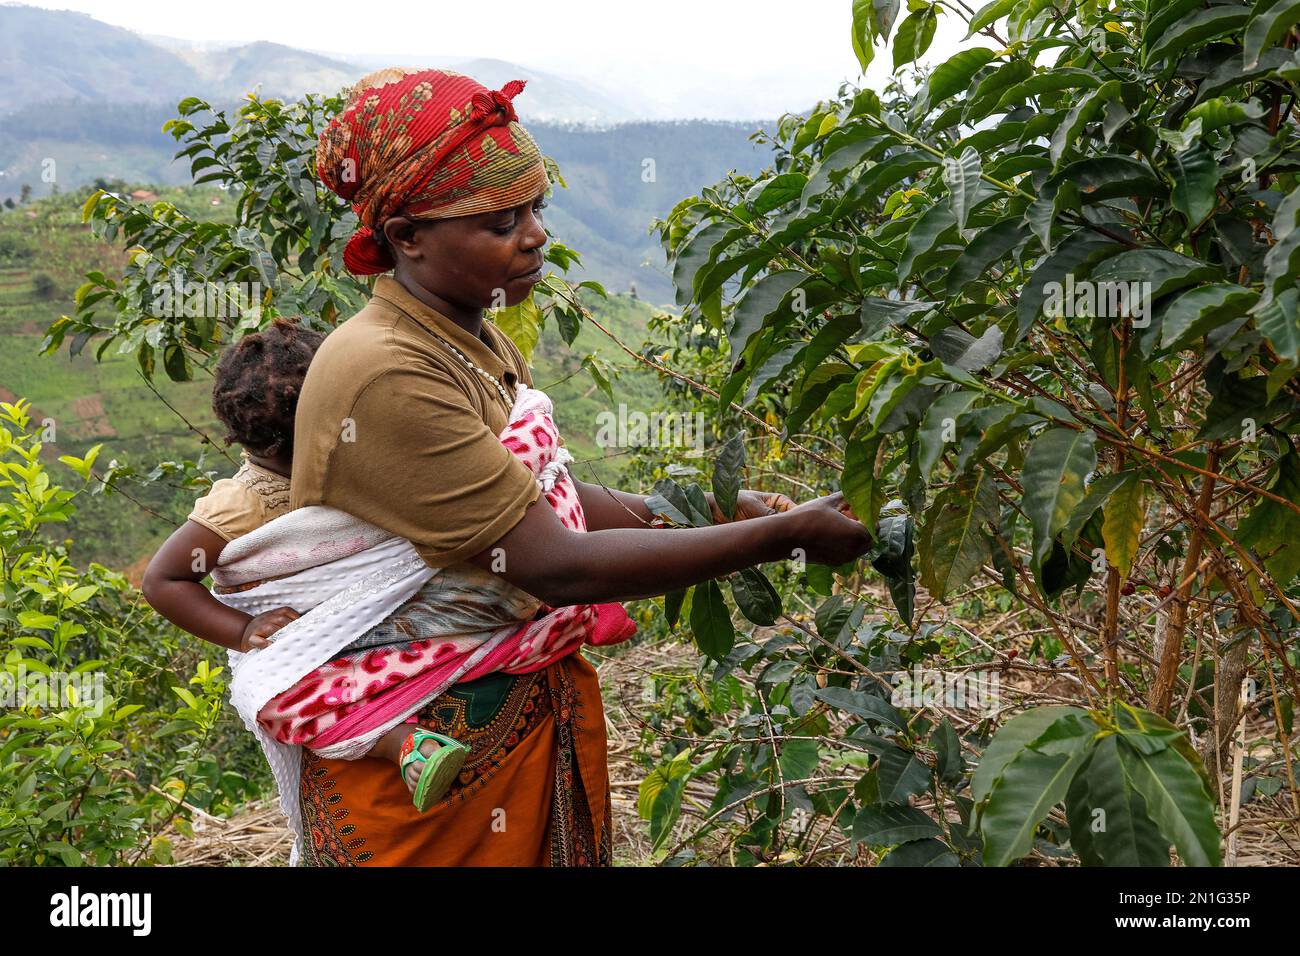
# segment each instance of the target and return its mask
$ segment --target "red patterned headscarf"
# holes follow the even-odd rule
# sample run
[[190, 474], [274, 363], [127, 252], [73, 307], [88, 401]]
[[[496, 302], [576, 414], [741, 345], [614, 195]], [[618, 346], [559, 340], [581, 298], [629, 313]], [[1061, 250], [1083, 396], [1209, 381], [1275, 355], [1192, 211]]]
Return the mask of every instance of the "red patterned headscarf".
[[519, 122], [512, 101], [526, 83], [516, 79], [494, 92], [466, 75], [449, 70], [409, 71], [390, 67], [365, 76], [351, 89], [346, 107], [320, 135], [317, 152], [317, 175], [329, 189], [350, 202], [362, 225], [345, 247], [344, 263], [356, 275], [382, 274], [396, 265], [387, 248], [374, 236], [388, 218], [399, 214], [418, 219], [442, 219], [520, 206], [550, 185], [538, 145]]

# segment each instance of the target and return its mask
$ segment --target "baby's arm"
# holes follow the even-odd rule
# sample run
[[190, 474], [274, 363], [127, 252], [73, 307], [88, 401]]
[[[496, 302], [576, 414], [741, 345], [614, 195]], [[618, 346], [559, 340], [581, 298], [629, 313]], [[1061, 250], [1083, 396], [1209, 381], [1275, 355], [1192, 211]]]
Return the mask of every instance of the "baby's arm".
[[145, 573], [141, 589], [146, 599], [162, 616], [191, 634], [221, 646], [243, 652], [268, 645], [267, 637], [300, 615], [291, 608], [281, 607], [253, 617], [218, 601], [201, 583], [215, 565], [227, 540], [196, 521], [187, 521], [169, 537], [152, 559]]

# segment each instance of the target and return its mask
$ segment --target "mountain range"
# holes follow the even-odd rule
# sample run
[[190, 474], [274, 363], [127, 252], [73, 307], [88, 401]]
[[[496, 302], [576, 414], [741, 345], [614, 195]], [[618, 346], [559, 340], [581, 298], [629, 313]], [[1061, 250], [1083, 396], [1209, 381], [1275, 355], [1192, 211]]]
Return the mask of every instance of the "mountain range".
[[[179, 144], [161, 130], [182, 97], [198, 95], [219, 106], [233, 107], [254, 88], [263, 95], [289, 99], [310, 91], [336, 91], [391, 59], [365, 54], [350, 61], [267, 42], [222, 47], [140, 35], [79, 13], [0, 4], [0, 201], [70, 190], [98, 180], [118, 180], [135, 185], [184, 185], [190, 181], [188, 165], [172, 161]], [[708, 120], [649, 121], [637, 118], [646, 112], [635, 100], [594, 89], [579, 80], [498, 60], [462, 57], [441, 64], [466, 73], [496, 89], [514, 77], [529, 81], [516, 107], [544, 152], [558, 162], [569, 188], [555, 190], [547, 221], [553, 235], [582, 254], [585, 268], [577, 278], [594, 278], [613, 290], [627, 291], [634, 283], [639, 295], [652, 303], [671, 303], [672, 289], [657, 239], [646, 232], [652, 218], [664, 216], [677, 201], [735, 170], [752, 175], [771, 163], [771, 152], [749, 140], [761, 122]]]
[[[99, 21], [83, 13], [9, 4], [0, 5], [0, 116], [37, 103], [67, 100], [158, 103], [196, 94], [212, 101], [236, 100], [255, 88], [263, 95], [289, 99], [310, 92], [334, 93], [374, 69], [395, 64], [393, 55], [371, 54], [346, 55], [315, 52], [263, 41], [237, 45], [206, 44], [163, 36], [146, 36]], [[415, 62], [397, 64], [452, 69], [469, 74], [494, 89], [515, 78], [529, 82], [516, 107], [524, 121], [571, 122], [600, 125], [664, 117], [661, 104], [639, 99], [634, 91], [613, 93], [581, 79], [485, 57], [422, 56]]]

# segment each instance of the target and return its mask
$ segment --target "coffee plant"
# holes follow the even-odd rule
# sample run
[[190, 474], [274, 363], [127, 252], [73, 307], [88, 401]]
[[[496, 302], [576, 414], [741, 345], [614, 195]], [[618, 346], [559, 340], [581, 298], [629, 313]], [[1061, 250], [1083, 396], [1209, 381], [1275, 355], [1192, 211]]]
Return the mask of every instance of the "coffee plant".
[[[675, 333], [709, 342], [695, 372], [716, 418], [784, 443], [784, 459], [838, 487], [879, 538], [874, 559], [902, 634], [863, 617], [870, 600], [858, 575], [840, 576], [814, 622], [765, 643], [735, 638], [724, 590], [714, 583], [694, 587], [687, 621], [702, 651], [721, 661], [718, 677], [748, 660], [758, 676], [748, 697], [753, 730], [676, 746], [642, 801], [650, 822], [670, 817], [684, 780], [717, 770], [716, 811], [744, 793], [764, 792], [738, 840], [763, 860], [806, 845], [807, 821], [795, 825], [793, 844], [775, 833], [793, 808], [824, 816], [890, 862], [1003, 864], [1066, 844], [1084, 864], [1167, 865], [1171, 845], [1187, 865], [1219, 863], [1221, 842], [1214, 815], [1221, 755], [1238, 720], [1237, 688], [1248, 671], [1262, 677], [1251, 711], [1274, 722], [1292, 809], [1297, 809], [1291, 745], [1300, 518], [1298, 270], [1300, 190], [1294, 107], [1300, 61], [1293, 49], [1300, 5], [996, 0], [981, 9], [911, 0], [904, 20], [897, 1], [853, 3], [853, 44], [864, 70], [880, 45], [902, 69], [926, 52], [939, 17], [963, 17], [969, 42], [911, 85], [896, 81], [882, 93], [845, 88], [806, 116], [785, 116], [774, 134], [775, 165], [756, 180], [735, 175], [682, 201], [657, 224], [686, 316]], [[1079, 705], [1034, 708], [1006, 722], [987, 744], [972, 774], [943, 708], [923, 708], [908, 718], [891, 706], [888, 673], [917, 653], [945, 666], [962, 610], [985, 585], [1002, 590], [1022, 623], [985, 646], [987, 667], [1016, 668], [1025, 646], [1065, 674]], [[734, 607], [754, 626], [774, 623], [772, 589], [752, 570], [731, 580]], [[869, 758], [852, 788], [828, 775], [796, 786], [818, 761], [848, 764], [848, 741]], [[694, 524], [703, 516], [664, 481], [663, 514]], [[717, 450], [714, 483], [727, 482], [729, 443]], [[987, 720], [967, 723], [966, 744], [983, 745]], [[1200, 755], [1185, 730], [1195, 725], [1203, 737]]]

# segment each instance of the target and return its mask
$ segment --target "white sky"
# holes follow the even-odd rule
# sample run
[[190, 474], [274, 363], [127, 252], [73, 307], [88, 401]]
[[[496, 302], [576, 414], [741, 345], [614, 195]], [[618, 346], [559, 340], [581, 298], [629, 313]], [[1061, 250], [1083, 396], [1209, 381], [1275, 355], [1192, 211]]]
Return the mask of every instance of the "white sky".
[[[611, 88], [630, 83], [641, 99], [686, 103], [710, 95], [739, 109], [750, 103], [764, 115], [811, 106], [817, 99], [832, 95], [842, 80], [862, 80], [850, 43], [851, 0], [553, 0], [474, 0], [456, 5], [440, 0], [372, 0], [368, 3], [321, 0], [289, 4], [270, 0], [224, 0], [217, 4], [179, 0], [36, 0], [32, 5], [53, 9], [73, 9], [133, 31], [208, 43], [271, 41], [298, 48], [340, 54], [392, 54], [395, 62], [414, 63], [422, 56], [486, 56], [597, 81]], [[964, 31], [943, 21], [929, 59], [950, 54]], [[879, 50], [866, 80], [877, 86], [888, 74], [887, 51]], [[698, 109], [692, 115], [710, 115], [710, 110]]]

